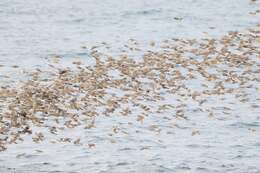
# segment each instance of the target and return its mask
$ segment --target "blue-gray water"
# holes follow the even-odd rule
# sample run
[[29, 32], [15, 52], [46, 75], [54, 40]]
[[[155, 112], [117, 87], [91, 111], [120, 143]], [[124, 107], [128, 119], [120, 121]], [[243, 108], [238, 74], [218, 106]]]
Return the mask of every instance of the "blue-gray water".
[[[98, 42], [105, 41], [113, 45], [126, 42], [130, 38], [134, 38], [143, 42], [147, 41], [168, 39], [174, 37], [200, 37], [204, 35], [203, 32], [208, 32], [209, 35], [218, 36], [232, 30], [242, 30], [256, 24], [259, 20], [259, 16], [253, 16], [249, 14], [259, 8], [259, 3], [252, 4], [249, 0], [222, 0], [218, 1], [206, 0], [76, 0], [72, 1], [68, 0], [47, 0], [43, 1], [37, 0], [2, 0], [0, 3], [0, 44], [1, 48], [0, 55], [0, 63], [11, 63], [16, 64], [17, 62], [27, 64], [37, 64], [37, 59], [41, 58], [54, 54], [64, 55], [68, 54], [72, 56], [82, 51], [80, 46], [87, 45], [94, 45]], [[182, 20], [175, 19], [181, 18]]]
[[[26, 67], [41, 65], [42, 59], [56, 54], [66, 57], [79, 56], [82, 52], [82, 46], [91, 46], [104, 41], [115, 47], [119, 47], [130, 38], [134, 38], [142, 42], [159, 41], [170, 38], [179, 37], [200, 38], [207, 35], [218, 37], [232, 30], [245, 30], [256, 25], [260, 20], [259, 14], [255, 16], [248, 14], [260, 8], [260, 2], [252, 3], [248, 0], [220, 0], [216, 1], [210, 0], [73, 0], [0, 0], [0, 64], [7, 66], [0, 69], [0, 73], [12, 70], [8, 67], [15, 64]], [[118, 137], [116, 144], [106, 143], [104, 139], [107, 135], [105, 130], [110, 124], [125, 121], [125, 118], [112, 118], [96, 120], [100, 127], [87, 133], [74, 129], [67, 133], [74, 135], [79, 135], [84, 138], [93, 140], [97, 147], [92, 150], [86, 149], [72, 145], [56, 145], [47, 143], [35, 144], [28, 140], [16, 145], [11, 145], [7, 151], [0, 153], [0, 172], [6, 173], [13, 172], [25, 173], [42, 172], [151, 172], [246, 172], [260, 173], [260, 109], [252, 110], [248, 104], [242, 105], [236, 102], [232, 116], [224, 116], [222, 120], [208, 118], [204, 115], [193, 113], [189, 122], [178, 122], [179, 126], [174, 130], [173, 134], [163, 134], [156, 136], [146, 131], [141, 126], [135, 125], [127, 130], [133, 135], [128, 138]], [[163, 127], [164, 121], [158, 116], [148, 122], [159, 122], [165, 131], [171, 131], [172, 127]], [[203, 132], [196, 136], [191, 136], [191, 130], [194, 126]], [[223, 107], [223, 102], [213, 104]], [[141, 134], [135, 134], [134, 130], [140, 130]], [[253, 128], [257, 132], [250, 132], [249, 128]], [[45, 151], [37, 154], [36, 149]]]

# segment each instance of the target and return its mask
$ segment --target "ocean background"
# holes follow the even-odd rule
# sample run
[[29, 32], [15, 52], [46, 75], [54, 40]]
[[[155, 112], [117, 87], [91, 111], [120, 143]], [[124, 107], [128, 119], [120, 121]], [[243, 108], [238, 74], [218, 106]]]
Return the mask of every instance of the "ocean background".
[[0, 3], [0, 64], [11, 65], [18, 64], [27, 66], [40, 65], [39, 60], [53, 55], [59, 55], [65, 57], [79, 56], [83, 53], [82, 46], [92, 46], [102, 42], [106, 42], [112, 45], [112, 47], [120, 47], [129, 39], [135, 39], [141, 42], [159, 41], [176, 37], [200, 38], [206, 36], [205, 31], [211, 36], [219, 36], [225, 34], [229, 31], [239, 30], [240, 31], [256, 25], [259, 20], [259, 15], [253, 16], [249, 14], [260, 7], [259, 3], [252, 3], [248, 0], [221, 0], [217, 1], [207, 0], [105, 0], [76, 0], [72, 1], [68, 0], [47, 0], [43, 1], [37, 0], [2, 0]]
[[[249, 14], [260, 8], [259, 0], [254, 3], [248, 0], [109, 0], [0, 0], [0, 65], [0, 80], [6, 80], [3, 75], [9, 75], [15, 78], [24, 69], [38, 68], [46, 66], [46, 59], [55, 56], [61, 57], [65, 63], [73, 58], [79, 58], [88, 63], [89, 49], [85, 49], [105, 42], [111, 46], [111, 55], [116, 54], [129, 39], [134, 39], [144, 46], [152, 41], [157, 42], [173, 38], [192, 38], [199, 39], [205, 37], [220, 37], [230, 31], [243, 31], [260, 23], [260, 14], [254, 15]], [[131, 129], [133, 136], [128, 139], [121, 139], [119, 135], [117, 144], [111, 145], [104, 142], [102, 137], [106, 136], [106, 131], [111, 123], [119, 123], [125, 121], [124, 118], [98, 119], [99, 127], [91, 131], [82, 131], [75, 129], [63, 133], [84, 137], [95, 143], [97, 147], [92, 150], [86, 150], [73, 145], [43, 143], [35, 144], [27, 140], [16, 145], [10, 145], [7, 151], [0, 153], [0, 173], [14, 172], [21, 173], [48, 172], [64, 172], [68, 173], [83, 172], [147, 172], [244, 172], [260, 173], [260, 114], [259, 110], [251, 110], [248, 105], [241, 105], [237, 103], [234, 109], [237, 116], [224, 118], [226, 120], [209, 119], [203, 115], [195, 113], [189, 122], [181, 121], [172, 138], [167, 135], [162, 135], [155, 139], [150, 133], [134, 134], [134, 130], [143, 128], [140, 124]], [[182, 129], [191, 129], [195, 127], [206, 131], [197, 137], [192, 137], [189, 132]], [[150, 122], [160, 122], [163, 128], [164, 120], [157, 117]], [[152, 150], [135, 150], [142, 146], [150, 146]], [[248, 133], [248, 128], [253, 128], [258, 132], [252, 135]], [[222, 106], [222, 102], [213, 104]], [[40, 150], [45, 152], [39, 153], [34, 150]], [[17, 64], [20, 68], [12, 68]], [[164, 127], [166, 130], [171, 127]]]

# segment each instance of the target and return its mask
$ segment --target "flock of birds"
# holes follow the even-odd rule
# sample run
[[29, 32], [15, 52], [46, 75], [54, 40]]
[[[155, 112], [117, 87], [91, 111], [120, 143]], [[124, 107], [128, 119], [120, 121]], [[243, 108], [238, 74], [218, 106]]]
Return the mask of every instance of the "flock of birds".
[[[43, 141], [47, 132], [34, 131], [34, 127], [46, 127], [50, 133], [59, 136], [60, 131], [81, 126], [87, 129], [95, 128], [95, 117], [100, 116], [130, 116], [135, 117], [137, 123], [143, 124], [148, 116], [158, 116], [165, 111], [171, 112], [170, 116], [164, 118], [175, 118], [190, 121], [186, 113], [189, 109], [190, 103], [195, 106], [197, 111], [204, 112], [210, 117], [218, 116], [214, 104], [207, 104], [217, 97], [220, 102], [226, 99], [232, 104], [225, 95], [232, 96], [242, 104], [251, 103], [251, 108], [259, 111], [260, 103], [260, 25], [243, 33], [231, 32], [219, 39], [209, 38], [199, 40], [193, 39], [175, 39], [165, 40], [159, 44], [152, 42], [149, 47], [160, 47], [154, 51], [146, 51], [141, 58], [133, 58], [123, 51], [119, 57], [112, 57], [101, 53], [97, 47], [90, 48], [90, 57], [95, 59], [95, 65], [85, 65], [83, 61], [75, 61], [72, 66], [62, 68], [57, 65], [60, 57], [55, 57], [52, 64], [50, 64], [51, 70], [37, 69], [29, 75], [28, 79], [10, 84], [1, 84], [0, 89], [0, 151], [6, 150], [9, 144], [18, 143], [23, 140], [25, 136], [31, 135], [33, 141], [37, 143]], [[131, 51], [139, 51], [138, 42], [132, 39], [125, 47]], [[70, 142], [76, 145], [82, 144], [81, 139], [74, 139], [68, 138], [60, 138], [58, 142]], [[222, 114], [232, 115], [233, 109], [223, 106]], [[148, 128], [158, 134], [162, 129], [152, 124]], [[117, 133], [120, 129], [111, 124], [112, 133]], [[194, 130], [190, 135], [199, 135], [200, 131]], [[91, 148], [96, 144], [87, 144]]]

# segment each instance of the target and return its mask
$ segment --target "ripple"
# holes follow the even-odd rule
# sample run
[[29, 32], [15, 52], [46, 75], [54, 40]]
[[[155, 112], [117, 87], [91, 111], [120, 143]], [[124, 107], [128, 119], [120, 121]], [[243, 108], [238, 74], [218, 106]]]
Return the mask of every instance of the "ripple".
[[249, 123], [241, 122], [235, 122], [237, 123], [233, 123], [228, 126], [239, 128], [246, 128], [255, 127], [259, 127], [259, 125], [260, 127], [259, 122], [253, 122]]

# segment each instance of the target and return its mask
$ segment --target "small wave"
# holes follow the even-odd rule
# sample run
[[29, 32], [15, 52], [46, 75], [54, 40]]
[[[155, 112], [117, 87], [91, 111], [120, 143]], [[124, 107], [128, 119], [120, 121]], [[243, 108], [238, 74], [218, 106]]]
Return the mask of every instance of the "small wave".
[[142, 10], [134, 12], [132, 11], [128, 11], [124, 13], [123, 13], [122, 17], [126, 17], [139, 16], [145, 16], [159, 14], [163, 11], [160, 9], [151, 9], [149, 10]]

